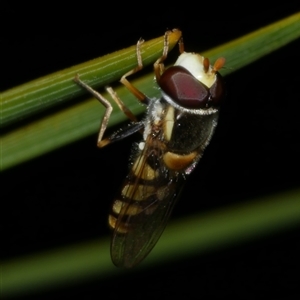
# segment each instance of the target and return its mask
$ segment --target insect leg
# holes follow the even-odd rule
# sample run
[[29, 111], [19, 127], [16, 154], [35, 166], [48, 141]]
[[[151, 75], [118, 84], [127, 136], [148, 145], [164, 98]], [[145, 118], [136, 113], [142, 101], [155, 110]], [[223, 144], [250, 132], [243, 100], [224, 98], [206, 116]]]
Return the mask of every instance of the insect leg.
[[131, 111], [123, 102], [117, 94], [110, 86], [106, 87], [106, 91], [107, 91], [118, 106], [119, 108], [131, 121], [136, 122], [138, 121], [136, 117]]
[[[101, 104], [105, 106], [106, 110], [101, 123], [97, 141], [97, 146], [100, 148], [105, 146], [110, 143], [110, 142], [115, 141], [113, 137], [105, 139], [103, 139], [103, 136], [106, 129], [111, 114], [113, 110], [113, 108], [110, 102], [99, 93], [80, 79], [78, 74], [74, 77], [74, 81], [93, 95]], [[125, 105], [117, 95], [115, 91], [110, 87], [106, 87], [107, 92], [109, 93], [120, 109], [131, 121], [136, 122], [137, 122], [137, 120], [134, 114]]]
[[161, 75], [164, 71], [164, 63], [163, 63], [167, 57], [169, 46], [169, 35], [171, 31], [167, 31], [164, 36], [164, 42], [163, 53], [161, 57], [154, 63], [154, 70], [157, 82], [159, 82], [160, 77]]
[[127, 77], [138, 72], [139, 71], [143, 68], [143, 66], [141, 54], [141, 45], [144, 41], [145, 40], [141, 39], [137, 42], [136, 49], [137, 61], [138, 65], [133, 69], [122, 76], [120, 82], [141, 102], [145, 104], [148, 104], [150, 100], [147, 96], [140, 91], [127, 80]]
[[108, 122], [113, 109], [113, 108], [110, 102], [106, 99], [99, 93], [93, 89], [88, 85], [81, 80], [80, 79], [78, 74], [77, 74], [74, 79], [75, 82], [84, 88], [94, 96], [99, 102], [105, 106], [106, 110], [101, 123], [99, 132], [98, 136], [97, 145], [98, 147], [102, 147], [107, 144], [106, 142], [103, 146], [102, 144], [102, 139], [105, 131], [107, 127]]

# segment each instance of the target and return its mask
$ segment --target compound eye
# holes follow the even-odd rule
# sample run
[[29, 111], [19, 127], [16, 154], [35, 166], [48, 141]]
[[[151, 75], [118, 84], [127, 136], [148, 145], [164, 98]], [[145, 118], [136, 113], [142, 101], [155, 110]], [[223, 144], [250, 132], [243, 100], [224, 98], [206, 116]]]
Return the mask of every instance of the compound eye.
[[220, 74], [217, 71], [216, 75], [216, 79], [214, 83], [210, 88], [209, 91], [210, 91], [210, 95], [209, 104], [212, 106], [219, 106], [222, 99], [224, 97], [225, 91], [224, 81]]
[[158, 83], [162, 90], [175, 102], [181, 106], [185, 108], [192, 109], [203, 108], [207, 107], [208, 102], [210, 98], [210, 93], [208, 88], [198, 80], [188, 71], [184, 68], [180, 66], [173, 66], [168, 69], [162, 74], [160, 79]]

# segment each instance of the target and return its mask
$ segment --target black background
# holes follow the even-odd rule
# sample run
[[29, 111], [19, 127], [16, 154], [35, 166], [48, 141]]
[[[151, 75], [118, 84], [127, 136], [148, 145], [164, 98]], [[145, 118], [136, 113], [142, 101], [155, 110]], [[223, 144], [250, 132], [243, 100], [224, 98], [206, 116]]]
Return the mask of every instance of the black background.
[[[134, 44], [141, 37], [149, 39], [162, 35], [166, 29], [179, 28], [183, 31], [186, 51], [202, 51], [221, 44], [295, 13], [300, 6], [298, 1], [289, 1], [266, 8], [252, 2], [237, 6], [228, 2], [219, 4], [214, 3], [176, 4], [137, 3], [107, 4], [86, 1], [66, 7], [49, 3], [32, 6], [27, 3], [3, 5], [2, 63], [1, 91], [47, 74]], [[187, 183], [186, 188], [173, 214], [174, 219], [202, 211], [206, 211], [299, 187], [300, 118], [299, 65], [300, 41], [298, 40], [227, 77], [228, 95], [223, 107], [217, 131], [203, 158]], [[106, 225], [107, 213], [115, 191], [126, 174], [128, 157], [134, 137], [102, 150], [96, 148], [96, 134], [83, 140], [6, 171], [2, 175], [2, 187], [5, 197], [5, 232], [10, 240], [2, 252], [7, 259], [92, 239], [109, 234]], [[297, 293], [299, 262], [299, 227], [230, 248], [223, 249], [163, 266], [144, 273], [132, 273], [112, 279], [94, 281], [29, 297], [39, 299], [74, 297], [106, 297], [111, 300], [120, 297], [142, 298], [179, 296], [186, 299], [233, 296], [248, 298], [258, 294], [266, 296]], [[107, 203], [99, 202], [99, 193], [107, 195]], [[203, 201], [194, 203], [193, 198], [200, 193]]]

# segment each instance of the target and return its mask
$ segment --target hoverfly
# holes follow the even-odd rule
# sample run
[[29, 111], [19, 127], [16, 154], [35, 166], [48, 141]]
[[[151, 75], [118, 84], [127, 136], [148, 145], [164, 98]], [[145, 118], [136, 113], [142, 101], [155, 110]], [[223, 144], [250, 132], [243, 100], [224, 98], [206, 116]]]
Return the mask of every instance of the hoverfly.
[[184, 52], [184, 47], [181, 39], [179, 43], [180, 55], [172, 68], [164, 69], [164, 61], [167, 57], [169, 42], [168, 38], [170, 31], [166, 31], [164, 38], [163, 54], [154, 64], [154, 71], [157, 83], [161, 90], [161, 99], [150, 99], [136, 88], [127, 80], [128, 76], [142, 69], [143, 66], [140, 47], [144, 40], [139, 40], [136, 47], [137, 59], [137, 67], [124, 75], [120, 80], [139, 101], [147, 105], [148, 109], [145, 118], [141, 121], [137, 121], [135, 117], [111, 88], [107, 88], [114, 101], [133, 122], [124, 131], [118, 132], [106, 139], [102, 139], [105, 130], [112, 110], [111, 104], [101, 95], [83, 82], [76, 76], [74, 80], [91, 93], [107, 108], [101, 124], [98, 139], [98, 146], [101, 147], [142, 130], [143, 140], [135, 146], [129, 172], [119, 194], [114, 201], [108, 221], [113, 233], [111, 243], [111, 255], [113, 263], [117, 266], [129, 268], [138, 264], [148, 255], [159, 239], [166, 225], [177, 198], [188, 175], [192, 172], [202, 155], [211, 138], [217, 124], [220, 102], [224, 94], [224, 86], [223, 81], [218, 71], [224, 64], [224, 58], [219, 58], [212, 67], [207, 59], [198, 54]]

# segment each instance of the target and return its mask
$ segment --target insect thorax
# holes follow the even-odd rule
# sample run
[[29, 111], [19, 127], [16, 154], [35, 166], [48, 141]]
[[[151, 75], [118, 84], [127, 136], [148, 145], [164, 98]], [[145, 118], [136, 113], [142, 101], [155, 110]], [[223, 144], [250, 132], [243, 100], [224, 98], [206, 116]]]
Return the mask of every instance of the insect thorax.
[[201, 109], [185, 109], [173, 103], [170, 103], [171, 100], [164, 96], [159, 99], [154, 100], [149, 107], [149, 112], [145, 120], [145, 126], [144, 139], [147, 139], [148, 134], [151, 134], [162, 142], [165, 146], [167, 150], [179, 154], [187, 154], [196, 151], [203, 152], [203, 151], [209, 142], [217, 123], [218, 117], [218, 110], [209, 108]]

